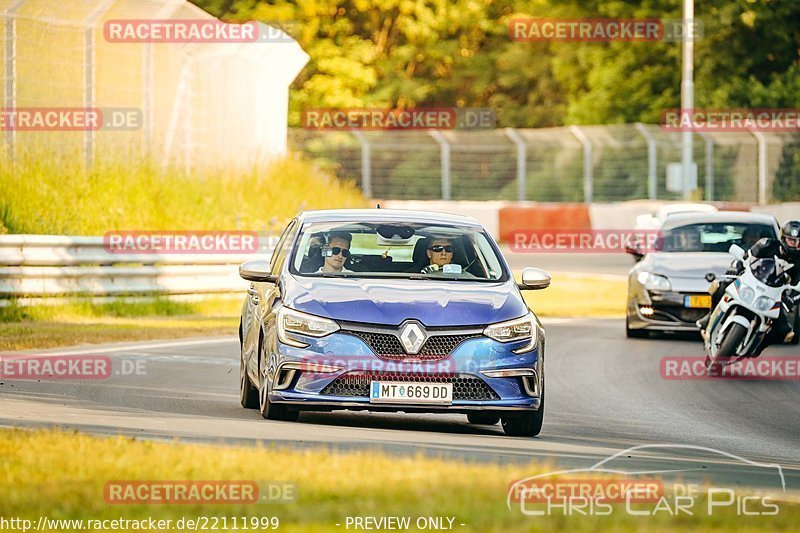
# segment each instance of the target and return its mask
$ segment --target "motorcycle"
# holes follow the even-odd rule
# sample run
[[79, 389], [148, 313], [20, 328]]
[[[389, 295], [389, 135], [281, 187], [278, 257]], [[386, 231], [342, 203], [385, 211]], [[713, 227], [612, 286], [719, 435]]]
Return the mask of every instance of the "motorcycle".
[[[710, 375], [722, 375], [724, 367], [746, 357], [758, 357], [759, 348], [782, 311], [789, 314], [794, 306], [800, 301], [800, 297], [792, 294], [800, 291], [800, 284], [792, 286], [787, 271], [792, 265], [779, 258], [758, 258], [750, 261], [739, 276], [726, 275], [723, 279], [734, 279], [727, 288], [723, 297], [713, 311], [703, 335], [706, 356], [705, 365]], [[745, 250], [733, 244], [728, 252], [744, 264]]]

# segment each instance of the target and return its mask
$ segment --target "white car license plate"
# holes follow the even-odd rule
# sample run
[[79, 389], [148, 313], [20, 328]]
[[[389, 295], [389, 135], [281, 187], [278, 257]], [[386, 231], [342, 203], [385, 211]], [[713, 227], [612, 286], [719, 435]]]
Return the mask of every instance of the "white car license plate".
[[383, 402], [392, 403], [427, 404], [452, 404], [453, 383], [420, 383], [373, 381], [371, 383], [370, 401], [377, 403]]

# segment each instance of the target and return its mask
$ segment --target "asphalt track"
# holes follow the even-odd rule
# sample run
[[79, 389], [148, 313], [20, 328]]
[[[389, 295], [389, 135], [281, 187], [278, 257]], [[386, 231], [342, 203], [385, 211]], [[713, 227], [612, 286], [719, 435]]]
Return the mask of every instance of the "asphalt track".
[[[110, 345], [68, 351], [74, 354], [108, 355], [115, 371], [109, 379], [86, 381], [13, 381], [5, 378], [0, 385], [0, 425], [22, 427], [58, 426], [104, 435], [128, 434], [146, 438], [250, 445], [275, 443], [295, 448], [321, 446], [347, 450], [373, 448], [400, 454], [423, 452], [434, 455], [481, 461], [515, 462], [542, 461], [553, 463], [553, 469], [585, 468], [629, 447], [645, 446], [613, 460], [614, 467], [626, 471], [675, 470], [665, 478], [776, 488], [781, 486], [775, 467], [750, 466], [739, 458], [781, 466], [788, 490], [800, 492], [800, 451], [798, 447], [800, 386], [797, 381], [663, 380], [660, 371], [661, 357], [701, 355], [701, 344], [695, 339], [670, 338], [626, 340], [621, 319], [545, 319], [547, 331], [546, 375], [547, 379], [546, 417], [542, 434], [537, 438], [506, 438], [500, 426], [476, 426], [468, 424], [464, 415], [435, 415], [383, 414], [363, 412], [303, 413], [297, 423], [264, 421], [256, 410], [243, 410], [238, 403], [238, 343], [236, 337]], [[797, 347], [770, 347], [769, 355], [782, 356], [800, 355]], [[139, 361], [141, 375], [116, 375], [123, 367]], [[736, 457], [700, 450], [695, 447], [712, 448]]]

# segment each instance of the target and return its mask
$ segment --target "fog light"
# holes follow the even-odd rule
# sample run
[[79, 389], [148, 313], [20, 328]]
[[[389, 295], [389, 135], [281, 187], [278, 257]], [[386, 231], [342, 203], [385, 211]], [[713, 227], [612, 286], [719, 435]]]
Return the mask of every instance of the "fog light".
[[641, 306], [640, 308], [640, 312], [642, 316], [651, 316], [654, 314], [654, 310], [652, 307], [648, 306]]

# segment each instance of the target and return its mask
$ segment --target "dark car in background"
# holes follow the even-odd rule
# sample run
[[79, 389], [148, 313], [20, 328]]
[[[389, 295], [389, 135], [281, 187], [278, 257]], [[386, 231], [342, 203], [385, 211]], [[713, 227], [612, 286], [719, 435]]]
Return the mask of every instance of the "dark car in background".
[[747, 250], [761, 238], [777, 238], [779, 233], [778, 223], [774, 216], [743, 212], [719, 212], [713, 213], [673, 214], [666, 219], [652, 250], [641, 250], [634, 247], [629, 250], [638, 261], [629, 272], [626, 323], [627, 337], [646, 337], [650, 331], [669, 332], [698, 332], [695, 322], [709, 312], [711, 304], [709, 289], [712, 280], [726, 272], [734, 260], [727, 251], [733, 243]]

